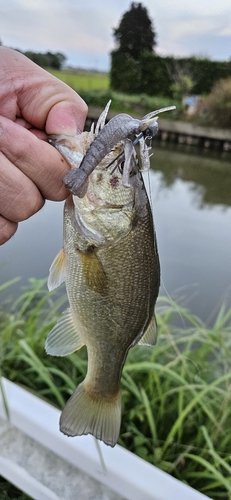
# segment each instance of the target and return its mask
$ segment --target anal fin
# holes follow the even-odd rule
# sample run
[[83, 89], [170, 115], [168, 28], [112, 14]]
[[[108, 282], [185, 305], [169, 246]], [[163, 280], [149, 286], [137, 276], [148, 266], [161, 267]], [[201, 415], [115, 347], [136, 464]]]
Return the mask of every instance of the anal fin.
[[85, 344], [78, 332], [72, 316], [71, 310], [69, 309], [64, 312], [62, 316], [52, 330], [50, 331], [46, 340], [45, 347], [47, 354], [55, 356], [64, 356], [72, 353], [81, 348]]

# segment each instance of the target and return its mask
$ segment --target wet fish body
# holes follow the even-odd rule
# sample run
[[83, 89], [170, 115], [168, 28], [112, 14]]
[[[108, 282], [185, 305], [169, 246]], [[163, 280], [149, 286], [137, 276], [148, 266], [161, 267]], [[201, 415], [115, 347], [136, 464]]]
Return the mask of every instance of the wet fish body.
[[[65, 280], [70, 307], [62, 316], [47, 338], [46, 349], [48, 354], [62, 356], [69, 354], [86, 344], [88, 355], [88, 368], [86, 377], [68, 401], [61, 415], [60, 428], [63, 433], [72, 436], [90, 433], [112, 447], [116, 444], [119, 435], [121, 419], [121, 402], [120, 381], [123, 366], [129, 349], [137, 343], [151, 345], [156, 343], [156, 324], [154, 310], [160, 283], [160, 267], [151, 209], [140, 171], [137, 167], [136, 155], [134, 147], [129, 157], [129, 186], [123, 185], [123, 177], [118, 170], [111, 174], [106, 167], [115, 158], [123, 152], [127, 138], [125, 133], [124, 139], [114, 146], [88, 176], [87, 190], [83, 197], [70, 196], [65, 203], [64, 214], [64, 247], [52, 264], [47, 286], [51, 290]], [[84, 132], [74, 140], [73, 138], [57, 137], [57, 147], [73, 166], [79, 167], [88, 150], [88, 156], [96, 135], [92, 132]]]

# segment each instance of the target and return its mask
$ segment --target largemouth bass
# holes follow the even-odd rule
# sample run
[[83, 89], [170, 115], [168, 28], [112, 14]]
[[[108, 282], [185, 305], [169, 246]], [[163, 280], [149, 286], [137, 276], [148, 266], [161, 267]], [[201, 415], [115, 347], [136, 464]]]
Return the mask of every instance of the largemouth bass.
[[[73, 175], [87, 156], [88, 165], [97, 140], [101, 147], [99, 160], [96, 154], [92, 155], [93, 166], [84, 178], [84, 193], [81, 188], [80, 196], [72, 195], [66, 200], [64, 210], [64, 245], [51, 266], [48, 281], [48, 290], [53, 290], [65, 280], [70, 307], [64, 314], [49, 334], [46, 343], [46, 350], [49, 355], [64, 356], [73, 352], [86, 345], [88, 354], [88, 368], [86, 378], [77, 388], [62, 411], [60, 422], [60, 430], [71, 437], [89, 433], [102, 440], [108, 445], [115, 446], [119, 436], [121, 419], [121, 401], [120, 380], [123, 366], [129, 349], [136, 344], [154, 345], [156, 341], [156, 324], [154, 309], [158, 294], [160, 282], [160, 267], [152, 215], [141, 172], [138, 167], [135, 149], [131, 141], [127, 140], [128, 133], [127, 128], [122, 135], [112, 138], [110, 134], [110, 148], [103, 149], [107, 127], [110, 123], [105, 125], [107, 108], [94, 128], [75, 137], [52, 136], [51, 141], [73, 168]], [[148, 157], [148, 149], [143, 139], [142, 151], [144, 164]], [[148, 117], [141, 125], [148, 124], [146, 128], [156, 121]], [[123, 119], [121, 118], [120, 127], [123, 131]]]

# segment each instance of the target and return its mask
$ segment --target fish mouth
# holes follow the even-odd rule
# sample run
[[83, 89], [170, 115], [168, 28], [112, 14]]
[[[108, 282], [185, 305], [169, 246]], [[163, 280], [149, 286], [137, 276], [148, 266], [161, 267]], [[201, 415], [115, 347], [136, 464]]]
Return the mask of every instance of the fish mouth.
[[56, 146], [55, 145], [57, 141], [57, 136], [53, 135], [49, 135], [48, 139], [48, 143], [52, 145], [52, 146]]

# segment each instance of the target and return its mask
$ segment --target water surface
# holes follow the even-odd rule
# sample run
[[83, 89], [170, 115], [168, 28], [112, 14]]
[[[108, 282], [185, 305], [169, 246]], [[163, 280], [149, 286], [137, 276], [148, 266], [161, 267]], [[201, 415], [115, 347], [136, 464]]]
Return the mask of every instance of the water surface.
[[[160, 293], [165, 293], [164, 287], [172, 297], [177, 298], [194, 313], [204, 320], [213, 317], [224, 298], [231, 305], [231, 156], [213, 157], [208, 153], [195, 154], [195, 151], [170, 150], [166, 145], [155, 147], [150, 174], [150, 180], [146, 179], [147, 185], [150, 189], [161, 264], [162, 287]], [[20, 284], [15, 287], [16, 293], [22, 284], [26, 284], [29, 277], [43, 278], [47, 276], [51, 262], [62, 245], [62, 203], [47, 202], [45, 207], [31, 219], [20, 224], [16, 235], [0, 249], [0, 281], [2, 282], [16, 276], [21, 276]]]
[[166, 146], [155, 150], [152, 162], [153, 174], [150, 180], [154, 211], [155, 224], [157, 233], [162, 272], [162, 281], [170, 295], [183, 298], [190, 310], [205, 320], [213, 316], [225, 299], [231, 305], [231, 160], [230, 156], [218, 157], [213, 157], [207, 152], [196, 154], [192, 150], [188, 152], [166, 150]]

